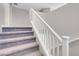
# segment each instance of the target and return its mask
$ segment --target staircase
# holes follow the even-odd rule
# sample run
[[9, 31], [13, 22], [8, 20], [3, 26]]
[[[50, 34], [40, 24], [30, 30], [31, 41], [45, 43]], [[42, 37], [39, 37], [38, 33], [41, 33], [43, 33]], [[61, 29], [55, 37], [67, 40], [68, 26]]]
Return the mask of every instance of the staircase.
[[0, 56], [41, 56], [42, 55], [39, 50], [39, 46], [37, 42], [36, 41], [36, 37], [34, 36], [34, 32], [32, 31], [32, 27], [3, 27], [2, 29], [2, 33], [0, 33]]

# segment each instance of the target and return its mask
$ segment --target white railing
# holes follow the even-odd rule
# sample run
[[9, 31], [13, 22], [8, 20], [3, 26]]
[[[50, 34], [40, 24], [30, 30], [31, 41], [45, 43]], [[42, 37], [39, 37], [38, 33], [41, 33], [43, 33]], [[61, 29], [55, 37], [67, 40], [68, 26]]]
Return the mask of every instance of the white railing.
[[[39, 40], [46, 55], [49, 56], [53, 55], [54, 56], [60, 56], [58, 55], [68, 56], [69, 54], [69, 37], [63, 36], [63, 39], [49, 26], [45, 21], [35, 10], [31, 8], [30, 11], [30, 17], [33, 28]], [[61, 48], [62, 48], [62, 49], [61, 50]]]

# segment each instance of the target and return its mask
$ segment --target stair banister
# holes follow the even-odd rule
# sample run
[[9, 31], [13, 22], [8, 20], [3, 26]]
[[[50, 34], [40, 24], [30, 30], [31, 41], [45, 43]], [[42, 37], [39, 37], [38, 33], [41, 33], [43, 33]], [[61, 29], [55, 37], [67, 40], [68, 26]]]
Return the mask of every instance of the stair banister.
[[46, 22], [47, 21], [44, 21], [42, 17], [38, 15], [38, 14], [35, 10], [31, 8], [31, 9], [40, 19], [40, 20], [44, 22], [44, 25], [45, 23], [47, 27], [58, 37], [61, 42], [62, 42], [62, 38], [50, 27]]
[[[65, 56], [68, 56], [69, 55], [69, 43], [68, 42], [69, 42], [69, 37], [66, 36], [63, 36], [63, 38], [62, 38], [47, 24], [46, 21], [33, 9], [32, 8], [30, 9], [30, 19], [31, 19], [32, 26], [34, 27], [36, 33], [37, 32], [37, 34], [35, 34], [39, 36], [39, 39], [43, 45], [43, 47], [42, 48], [44, 48], [45, 47], [47, 51], [46, 51], [48, 53], [47, 55], [59, 56], [60, 53], [60, 50], [59, 47], [60, 47], [60, 44], [62, 46], [62, 54], [63, 56], [65, 55]], [[56, 48], [58, 49], [56, 50]], [[57, 51], [56, 53], [55, 51]], [[60, 43], [61, 43], [61, 44]]]

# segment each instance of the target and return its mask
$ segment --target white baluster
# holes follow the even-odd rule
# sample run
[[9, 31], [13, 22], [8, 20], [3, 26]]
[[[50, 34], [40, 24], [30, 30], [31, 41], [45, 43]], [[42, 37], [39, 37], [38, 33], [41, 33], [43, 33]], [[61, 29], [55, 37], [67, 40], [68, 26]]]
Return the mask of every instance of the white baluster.
[[[43, 33], [42, 33], [44, 37], [43, 42], [43, 44], [46, 45], [46, 36], [45, 32], [46, 33], [45, 29], [46, 29], [43, 23], [42, 24], [42, 29], [43, 27], [42, 31]], [[46, 47], [47, 46], [45, 46], [45, 47]]]
[[55, 40], [53, 35], [53, 56], [55, 56]]
[[69, 56], [69, 41], [70, 37], [68, 36], [61, 36], [63, 37], [62, 46], [62, 55], [65, 56]]
[[51, 54], [52, 42], [52, 35], [50, 31], [49, 34], [49, 50], [50, 54]]
[[30, 9], [29, 14], [29, 18], [32, 22], [32, 10]]
[[59, 43], [57, 39], [57, 56], [59, 56]]

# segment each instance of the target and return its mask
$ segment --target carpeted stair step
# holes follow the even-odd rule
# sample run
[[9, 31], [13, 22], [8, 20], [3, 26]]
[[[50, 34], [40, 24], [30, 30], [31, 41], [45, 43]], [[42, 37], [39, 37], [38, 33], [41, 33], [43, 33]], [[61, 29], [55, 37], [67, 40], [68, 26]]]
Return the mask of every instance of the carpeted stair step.
[[35, 50], [37, 51], [34, 51], [30, 53], [23, 55], [26, 56], [42, 56], [39, 50]]
[[33, 31], [17, 31], [15, 32], [4, 32], [0, 33], [0, 39], [5, 39], [10, 38], [21, 37], [28, 36], [32, 36], [34, 34]]
[[15, 46], [23, 44], [32, 43], [30, 42], [35, 42], [36, 40], [35, 36], [26, 36], [28, 37], [24, 37], [12, 38], [7, 39], [3, 40], [5, 39], [1, 40], [0, 41], [0, 49], [6, 48], [9, 47]]
[[17, 31], [32, 31], [32, 27], [2, 27], [2, 32], [6, 32]]
[[38, 44], [35, 42], [30, 42], [32, 43], [24, 44], [16, 46], [3, 49], [0, 49], [0, 56], [4, 56], [12, 54], [18, 52], [22, 50], [28, 49], [32, 49], [34, 47], [38, 47]]

